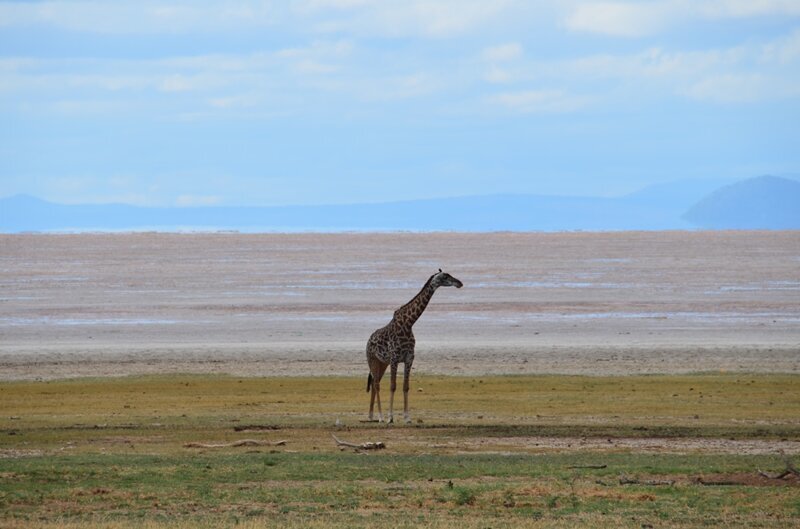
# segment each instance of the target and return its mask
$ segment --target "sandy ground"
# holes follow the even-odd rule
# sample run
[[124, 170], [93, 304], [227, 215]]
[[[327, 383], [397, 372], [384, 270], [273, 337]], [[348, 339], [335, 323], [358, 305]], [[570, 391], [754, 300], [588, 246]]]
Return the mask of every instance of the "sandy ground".
[[393, 310], [411, 298], [439, 266], [464, 281], [464, 289], [440, 289], [417, 325], [417, 371], [451, 374], [510, 373], [628, 374], [709, 371], [800, 372], [800, 231], [788, 232], [665, 232], [530, 234], [158, 234], [0, 235], [0, 380], [174, 372], [229, 373], [240, 375], [360, 375], [366, 373], [364, 346], [370, 332], [390, 320]]

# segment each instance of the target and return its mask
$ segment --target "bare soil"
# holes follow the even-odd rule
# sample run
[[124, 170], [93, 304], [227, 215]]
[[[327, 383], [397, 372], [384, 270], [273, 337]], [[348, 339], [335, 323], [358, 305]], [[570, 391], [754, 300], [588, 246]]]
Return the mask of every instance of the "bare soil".
[[[780, 451], [790, 454], [800, 454], [800, 440], [763, 440], [757, 439], [747, 440], [716, 438], [662, 438], [654, 437], [634, 438], [616, 437], [608, 439], [589, 437], [476, 437], [468, 440], [462, 439], [434, 445], [434, 449], [451, 449], [465, 453], [512, 453], [523, 451], [534, 453], [551, 452], [583, 452], [590, 451], [598, 453], [610, 452], [661, 453], [675, 453], [679, 454], [696, 453], [715, 453], [749, 455], [775, 454]], [[797, 481], [793, 477], [787, 481]]]
[[176, 372], [229, 373], [240, 375], [365, 374], [364, 346], [370, 333], [390, 319], [393, 310], [413, 297], [428, 277], [440, 267], [462, 280], [465, 288], [440, 290], [415, 328], [417, 346], [416, 370], [446, 374], [551, 373], [584, 374], [679, 373], [701, 371], [800, 372], [800, 232], [696, 232], [425, 234], [118, 234], [0, 235], [0, 380]]

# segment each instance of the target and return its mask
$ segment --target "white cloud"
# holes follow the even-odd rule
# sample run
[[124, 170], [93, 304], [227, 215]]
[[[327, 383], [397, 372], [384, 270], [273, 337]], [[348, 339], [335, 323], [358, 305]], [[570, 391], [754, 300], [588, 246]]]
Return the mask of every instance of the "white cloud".
[[219, 109], [250, 108], [256, 107], [262, 102], [262, 98], [255, 94], [251, 93], [209, 98], [207, 101], [210, 106]]
[[523, 48], [521, 44], [517, 42], [513, 42], [489, 47], [483, 49], [480, 54], [481, 67], [484, 69], [483, 78], [486, 81], [493, 84], [504, 84], [512, 82], [517, 78], [518, 72], [517, 73], [518, 64], [523, 56]]
[[522, 44], [515, 42], [485, 48], [482, 52], [481, 55], [484, 60], [491, 62], [506, 62], [521, 58], [523, 51]]
[[689, 86], [684, 90], [685, 95], [697, 100], [723, 104], [752, 103], [768, 99], [778, 99], [795, 97], [800, 97], [800, 79], [788, 82], [758, 73], [731, 73], [729, 74], [711, 75], [703, 78]]
[[580, 4], [567, 16], [565, 24], [568, 29], [575, 31], [582, 31], [622, 37], [641, 37], [659, 31], [666, 21], [666, 10], [668, 6], [662, 3], [639, 4], [627, 2], [599, 2]]
[[761, 74], [722, 74], [708, 76], [701, 79], [685, 89], [686, 95], [694, 99], [711, 101], [721, 103], [733, 103], [752, 102], [761, 98], [768, 86], [766, 79]]
[[589, 99], [585, 97], [569, 95], [560, 90], [525, 90], [527, 91], [506, 92], [493, 95], [488, 98], [488, 103], [501, 106], [513, 111], [525, 113], [559, 113], [574, 112], [588, 105]]
[[321, 63], [310, 59], [295, 62], [292, 67], [295, 72], [302, 74], [309, 74], [313, 75], [318, 74], [328, 74], [336, 72], [339, 68], [334, 65]]
[[83, 0], [70, 2], [57, 1], [0, 3], [0, 26], [30, 27], [34, 26], [57, 27], [75, 31], [105, 34], [175, 34], [221, 32], [238, 32], [244, 30], [270, 28], [302, 34], [318, 32], [347, 32], [356, 36], [409, 36], [431, 38], [447, 38], [472, 32], [509, 12], [509, 8], [525, 4], [519, 0], [376, 0], [310, 0], [289, 2], [284, 0], [255, 0], [228, 2], [173, 0], [168, 4], [155, 0], [122, 0], [111, 2], [95, 0]]
[[402, 100], [426, 96], [441, 88], [441, 80], [437, 77], [424, 71], [405, 74], [391, 74], [359, 79], [352, 79], [341, 82], [334, 87], [337, 92], [351, 95], [362, 101], [374, 102], [375, 101], [384, 102]]
[[[142, 59], [50, 59], [0, 58], [1, 109], [34, 112], [131, 114], [149, 109], [157, 116], [282, 115], [360, 111], [361, 104], [419, 99], [421, 112], [430, 112], [433, 104], [464, 111], [477, 99], [493, 108], [529, 112], [572, 112], [598, 105], [624, 104], [628, 100], [653, 101], [676, 97], [731, 103], [795, 96], [795, 90], [768, 89], [769, 83], [794, 87], [800, 74], [800, 29], [767, 42], [748, 39], [735, 47], [688, 50], [658, 48], [636, 49], [637, 43], [626, 43], [624, 52], [571, 57], [569, 44], [548, 57], [543, 41], [527, 40], [522, 33], [480, 33], [491, 20], [503, 20], [520, 8], [513, 0], [499, 3], [447, 0], [435, 2], [409, 1], [324, 0], [293, 4], [283, 11], [303, 21], [334, 21], [350, 32], [328, 37], [308, 29], [309, 34], [277, 39], [284, 47], [236, 53], [221, 53]], [[745, 9], [732, 2], [706, 2], [706, 15], [687, 0], [663, 0], [647, 3], [614, 1], [592, 2], [563, 0], [559, 5], [569, 7], [573, 28], [625, 35], [654, 30], [663, 22], [655, 14], [662, 13], [667, 24], [680, 9], [698, 16], [730, 16]], [[245, 17], [249, 10], [267, 9], [268, 3], [218, 4], [177, 2], [159, 8], [152, 2], [143, 4], [153, 16], [168, 20], [191, 15], [192, 8], [216, 15], [215, 8], [226, 9], [229, 17]], [[376, 45], [364, 36], [389, 34], [416, 37], [416, 41]], [[758, 1], [758, 14], [790, 9], [787, 3]], [[466, 36], [456, 43], [427, 42], [426, 37]], [[79, 6], [110, 10], [114, 5], [80, 1]], [[37, 4], [44, 14], [49, 9], [62, 10], [62, 4], [47, 3]], [[736, 88], [741, 95], [724, 94], [725, 87]], [[421, 103], [427, 97], [432, 105]]]
[[482, 0], [461, 0], [445, 2], [429, 2], [421, 1], [413, 3], [411, 7], [413, 15], [410, 21], [415, 25], [419, 24], [423, 35], [438, 37], [447, 37], [467, 32], [486, 23], [501, 12], [509, 3], [503, 0], [496, 0], [489, 2]]
[[58, 99], [43, 105], [38, 105], [30, 110], [37, 112], [46, 112], [64, 116], [80, 117], [93, 116], [105, 116], [117, 114], [134, 110], [134, 103], [118, 99], [113, 100], [96, 98], [87, 98], [81, 99], [75, 98], [73, 99]]
[[175, 205], [179, 207], [211, 206], [220, 204], [223, 200], [221, 196], [213, 195], [205, 196], [207, 195], [191, 195], [183, 194], [176, 197]]
[[[0, 93], [14, 95], [5, 99], [3, 107], [25, 112], [40, 112], [50, 109], [61, 114], [77, 114], [82, 109], [92, 113], [125, 113], [132, 99], [138, 101], [137, 111], [141, 110], [141, 105], [162, 109], [165, 116], [176, 113], [183, 115], [192, 112], [191, 106], [207, 106], [218, 110], [258, 107], [272, 101], [276, 106], [290, 99], [299, 99], [326, 88], [323, 84], [312, 84], [315, 80], [340, 73], [341, 83], [354, 80], [363, 74], [349, 58], [355, 46], [349, 41], [315, 41], [307, 46], [243, 54], [220, 54], [144, 59], [44, 59], [16, 58], [0, 59]], [[270, 93], [271, 99], [256, 95]]]
[[484, 72], [483, 79], [486, 81], [493, 84], [504, 84], [512, 82], [517, 78], [516, 73], [504, 68], [495, 66], [491, 66]]
[[779, 38], [764, 45], [762, 49], [761, 60], [768, 63], [775, 63], [785, 65], [800, 60], [800, 28], [784, 38]]
[[694, 2], [694, 7], [697, 11], [710, 18], [738, 18], [762, 16], [800, 15], [800, 3], [796, 0], [710, 0], [703, 2]]
[[355, 48], [353, 41], [339, 40], [337, 41], [317, 41], [306, 47], [290, 48], [280, 50], [274, 53], [274, 57], [283, 62], [295, 75], [308, 76], [329, 75], [341, 70], [341, 64], [349, 59]]
[[800, 16], [800, 0], [656, 0], [654, 1], [603, 1], [599, 2], [581, 1], [569, 8], [564, 19], [564, 24], [569, 30], [594, 33], [620, 37], [642, 37], [665, 31], [669, 28], [696, 19], [716, 20], [734, 18], [748, 18], [770, 16]]
[[375, 0], [297, 0], [293, 5], [295, 10], [301, 12], [315, 12], [320, 10], [333, 9], [350, 9], [362, 7], [375, 4]]
[[734, 67], [742, 62], [747, 50], [743, 48], [736, 47], [731, 49], [680, 52], [682, 51], [669, 51], [659, 48], [649, 48], [636, 53], [625, 55], [613, 55], [609, 54], [595, 55], [565, 61], [550, 67], [550, 71], [560, 68], [574, 75], [592, 79], [613, 79], [656, 78], [661, 80], [680, 79], [688, 76], [704, 74], [713, 69]]
[[489, 2], [484, 0], [384, 0], [363, 1], [331, 0], [316, 1], [300, 2], [298, 12], [306, 15], [307, 20], [317, 32], [345, 32], [358, 37], [395, 38], [399, 37], [448, 38], [475, 33], [485, 26], [514, 12], [523, 2], [516, 0], [494, 0]]
[[320, 40], [312, 42], [310, 45], [302, 47], [286, 48], [280, 50], [274, 53], [277, 57], [286, 58], [307, 58], [312, 57], [319, 58], [323, 57], [328, 58], [341, 58], [349, 56], [355, 49], [354, 43], [350, 40], [339, 39], [341, 40]]
[[195, 90], [197, 89], [197, 84], [187, 76], [180, 74], [175, 74], [165, 77], [159, 87], [163, 92], [183, 92]]
[[243, 54], [209, 54], [167, 57], [147, 61], [146, 65], [160, 70], [189, 72], [215, 71], [229, 73], [239, 73], [265, 69], [275, 64], [275, 57], [281, 53], [258, 52]]
[[189, 2], [185, 0], [174, 0], [169, 6], [156, 0], [122, 1], [86, 1], [60, 2], [52, 1], [40, 2], [0, 3], [0, 26], [48, 26], [83, 32], [107, 34], [178, 34], [196, 31], [205, 32], [236, 30], [247, 28], [269, 27], [276, 23], [279, 11], [270, 1], [228, 2]]
[[[520, 88], [491, 96], [487, 99], [492, 105], [529, 112], [546, 111], [570, 111], [599, 106], [610, 108], [618, 105], [645, 104], [679, 98], [711, 103], [734, 105], [800, 97], [800, 30], [765, 42], [748, 41], [731, 47], [691, 51], [650, 48], [627, 54], [601, 54], [557, 60], [524, 60], [516, 62], [513, 68], [506, 68], [501, 64], [483, 72], [483, 79], [491, 83], [513, 83]], [[577, 92], [574, 87], [580, 87], [579, 92], [591, 97], [568, 96]], [[540, 86], [547, 86], [550, 90], [540, 90]]]

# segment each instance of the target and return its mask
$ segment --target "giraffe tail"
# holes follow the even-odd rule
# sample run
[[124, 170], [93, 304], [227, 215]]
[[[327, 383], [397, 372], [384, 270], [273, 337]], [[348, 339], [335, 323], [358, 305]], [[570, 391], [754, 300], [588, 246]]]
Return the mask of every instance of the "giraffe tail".
[[373, 378], [372, 374], [370, 372], [368, 376], [367, 383], [366, 392], [370, 392], [372, 386]]

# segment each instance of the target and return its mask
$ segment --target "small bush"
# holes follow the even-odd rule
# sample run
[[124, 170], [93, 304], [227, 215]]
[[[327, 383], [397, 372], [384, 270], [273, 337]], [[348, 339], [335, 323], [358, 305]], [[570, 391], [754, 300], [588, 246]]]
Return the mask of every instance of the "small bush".
[[467, 505], [471, 505], [475, 504], [476, 496], [475, 492], [465, 487], [455, 487], [453, 490], [455, 494], [455, 503], [460, 506]]

